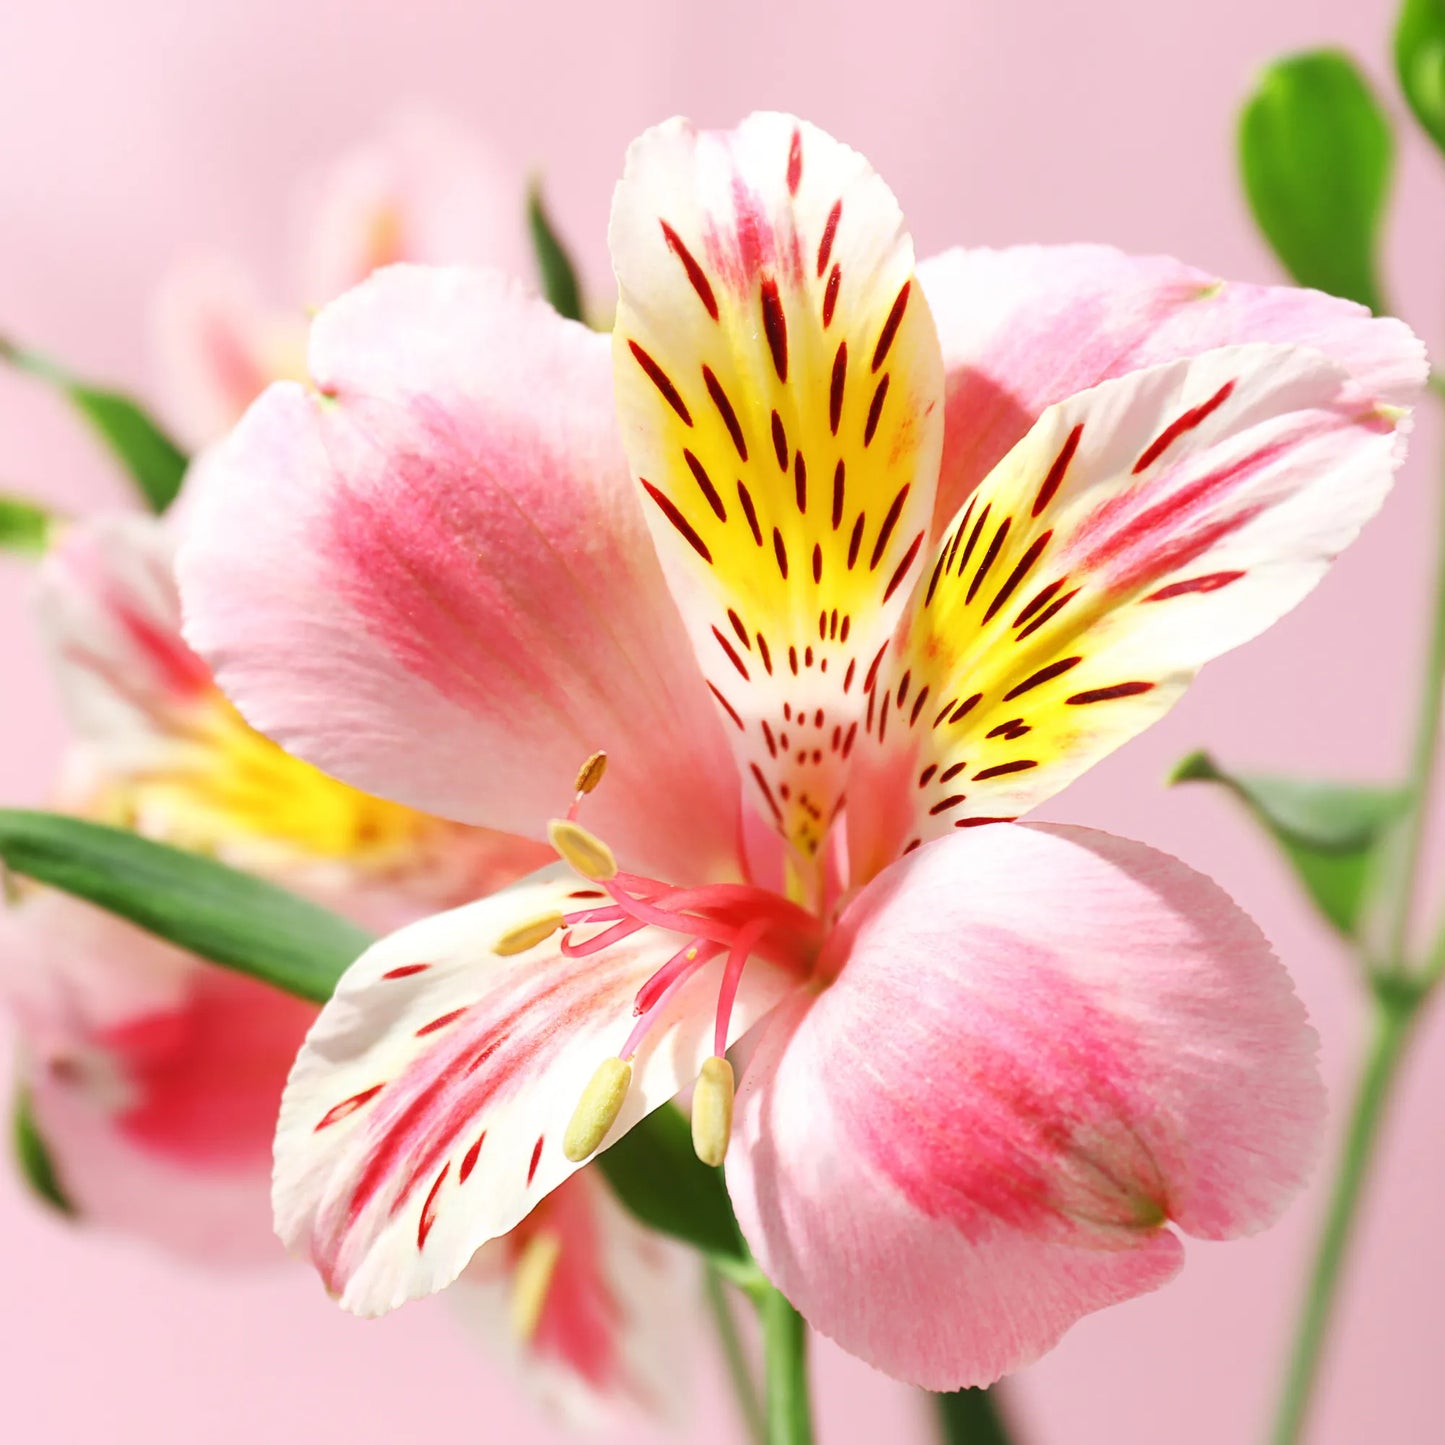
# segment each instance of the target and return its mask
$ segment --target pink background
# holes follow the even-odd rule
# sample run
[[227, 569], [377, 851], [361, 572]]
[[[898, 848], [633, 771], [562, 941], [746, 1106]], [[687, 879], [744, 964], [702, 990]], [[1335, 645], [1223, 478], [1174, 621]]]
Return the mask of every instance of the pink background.
[[[795, 109], [865, 150], [895, 187], [924, 254], [950, 244], [1087, 239], [1170, 253], [1247, 280], [1274, 275], [1237, 196], [1230, 146], [1234, 111], [1255, 67], [1282, 50], [1331, 41], [1352, 47], [1382, 78], [1392, 6], [1381, 0], [1218, 0], [1204, 11], [1145, 0], [1094, 0], [1090, 5], [736, 0], [711, 8], [661, 0], [555, 5], [337, 3], [17, 0], [0, 10], [0, 327], [104, 376], [147, 384], [146, 302], [169, 260], [185, 249], [220, 243], [255, 263], [285, 295], [286, 210], [296, 179], [356, 140], [399, 103], [420, 101], [477, 127], [519, 168], [539, 166], [596, 290], [607, 280], [603, 238], [609, 195], [626, 142], [647, 123], [679, 110], [720, 125], [759, 105]], [[126, 1242], [72, 1231], [36, 1211], [8, 1177], [0, 1179], [0, 1426], [20, 1442], [528, 1440], [557, 1439], [433, 1304], [369, 1325], [340, 1314], [299, 1267], [228, 1279], [190, 1272]], [[1404, 753], [1422, 620], [1439, 430], [1432, 414], [1419, 426], [1415, 459], [1384, 515], [1309, 602], [1262, 641], [1216, 665], [1165, 723], [1071, 790], [1050, 813], [1145, 838], [1216, 876], [1260, 919], [1291, 966], [1323, 1037], [1326, 1072], [1338, 1099], [1360, 1040], [1362, 1010], [1342, 959], [1243, 820], [1213, 793], [1160, 787], [1170, 761], [1205, 741], [1230, 762], [1383, 777]], [[1184, 1278], [1160, 1294], [1088, 1320], [1016, 1384], [1017, 1409], [1037, 1442], [1200, 1445], [1259, 1439], [1320, 1200], [1311, 1195], [1266, 1239], [1227, 1247], [1191, 1244]], [[1445, 1032], [1438, 1016], [1423, 1034], [1386, 1144], [1321, 1401], [1317, 1441], [1436, 1441], [1445, 1250], [1440, 1229]], [[22, 569], [0, 564], [0, 799], [39, 802], [60, 741], [59, 721], [24, 614]], [[113, 503], [123, 490], [48, 396], [0, 377], [0, 481], [80, 511]], [[1398, 304], [1437, 346], [1445, 170], [1412, 135], [1404, 147], [1391, 255]], [[825, 1346], [816, 1352], [823, 1442], [927, 1439], [920, 1398]], [[717, 1369], [701, 1350], [693, 1441], [737, 1439]]]

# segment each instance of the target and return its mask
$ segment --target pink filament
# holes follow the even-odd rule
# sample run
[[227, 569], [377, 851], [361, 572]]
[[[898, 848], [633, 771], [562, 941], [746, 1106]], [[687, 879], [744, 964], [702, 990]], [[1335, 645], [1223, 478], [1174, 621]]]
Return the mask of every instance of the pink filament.
[[[627, 1041], [619, 1053], [619, 1057], [627, 1059], [634, 1054], [652, 1025], [664, 1013], [666, 1004], [697, 970], [709, 962], [722, 951], [721, 946], [705, 943], [698, 945], [697, 957], [679, 969], [658, 997], [652, 1001], [637, 1023]], [[689, 944], [680, 954], [685, 958], [686, 951], [695, 945]]]
[[728, 1028], [742, 973], [750, 954], [768, 927], [767, 920], [757, 920], [742, 927], [732, 945], [720, 986], [715, 1024], [715, 1054], [720, 1056], [726, 1053]]

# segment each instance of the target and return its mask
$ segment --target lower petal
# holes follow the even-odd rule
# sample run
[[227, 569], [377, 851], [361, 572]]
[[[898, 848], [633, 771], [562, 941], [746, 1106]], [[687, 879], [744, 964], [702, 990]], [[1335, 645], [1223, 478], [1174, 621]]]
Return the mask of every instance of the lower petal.
[[1267, 1225], [1303, 1182], [1316, 1150], [1323, 1107], [1312, 1033], [1286, 976], [1258, 931], [1216, 886], [1163, 854], [1107, 835], [1066, 828], [999, 826], [930, 843], [883, 873], [852, 905], [822, 963], [837, 979], [814, 1000], [789, 1003], [768, 1026], [740, 1093], [728, 1177], [740, 1223], [762, 1267], [819, 1330], [889, 1374], [938, 1390], [985, 1384], [1041, 1355], [1082, 1315], [1160, 1285], [1179, 1267], [1182, 1249], [1165, 1222], [1202, 1237], [1232, 1237]]
[[[374, 946], [348, 971], [305, 1043], [287, 1087], [277, 1134], [274, 1199], [278, 1232], [290, 1247], [307, 1252], [346, 1309], [375, 1315], [451, 1283], [482, 1244], [513, 1229], [578, 1167], [562, 1150], [568, 1124], [599, 1063], [620, 1053], [638, 1021], [632, 1010], [638, 991], [686, 940], [649, 927], [589, 957], [567, 957], [556, 933], [520, 953], [510, 943], [558, 915], [597, 908], [604, 895], [557, 867], [486, 900], [416, 923]], [[694, 1079], [713, 1049], [712, 1031], [719, 978], [712, 964], [658, 1002], [656, 1020], [634, 1053], [632, 1083], [607, 1139], [612, 1141]], [[729, 1037], [736, 1037], [784, 995], [789, 978], [755, 958], [744, 977]]]

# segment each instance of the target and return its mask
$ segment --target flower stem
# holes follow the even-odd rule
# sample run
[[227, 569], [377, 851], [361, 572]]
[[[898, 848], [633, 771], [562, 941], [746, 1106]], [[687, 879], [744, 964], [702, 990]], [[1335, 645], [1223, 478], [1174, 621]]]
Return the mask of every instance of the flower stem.
[[723, 1276], [709, 1264], [705, 1272], [705, 1290], [737, 1404], [750, 1442], [754, 1445], [766, 1445], [766, 1422], [757, 1387], [739, 1335]]
[[1301, 1440], [1340, 1283], [1342, 1266], [1358, 1220], [1358, 1209], [1379, 1133], [1379, 1128], [1418, 1008], [1419, 994], [1380, 989], [1376, 995], [1371, 1043], [1357, 1087], [1345, 1145], [1316, 1254], [1272, 1437], [1273, 1445], [1292, 1445]]
[[780, 1292], [769, 1286], [758, 1291], [757, 1302], [763, 1329], [766, 1364], [766, 1445], [812, 1445], [813, 1437], [807, 1368], [807, 1325]]
[[996, 1385], [988, 1389], [966, 1389], [934, 1396], [941, 1437], [945, 1445], [1011, 1445], [1012, 1438], [1000, 1408], [1000, 1388]]

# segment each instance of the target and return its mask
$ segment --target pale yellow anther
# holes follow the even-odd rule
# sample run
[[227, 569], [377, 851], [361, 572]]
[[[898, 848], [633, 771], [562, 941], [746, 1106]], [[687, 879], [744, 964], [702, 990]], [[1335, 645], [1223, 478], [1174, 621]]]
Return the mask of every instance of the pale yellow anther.
[[591, 755], [580, 768], [576, 779], [575, 790], [578, 795], [590, 794], [600, 783], [606, 770], [607, 756], [604, 751], [598, 751]]
[[502, 936], [493, 946], [493, 953], [503, 956], [512, 956], [529, 950], [556, 932], [565, 923], [561, 912], [553, 912], [519, 925]]
[[614, 856], [606, 844], [585, 829], [570, 820], [554, 819], [548, 825], [549, 840], [561, 857], [582, 876], [592, 881], [605, 882], [614, 877], [618, 870]]
[[632, 1077], [632, 1065], [621, 1058], [611, 1057], [601, 1063], [583, 1092], [564, 1135], [563, 1152], [568, 1161], [579, 1163], [590, 1157], [602, 1143], [617, 1118], [627, 1095]]
[[693, 1092], [691, 1117], [693, 1142], [697, 1156], [703, 1163], [715, 1167], [723, 1165], [730, 1139], [735, 1088], [734, 1072], [728, 1060], [720, 1056], [712, 1056], [703, 1064]]
[[1409, 408], [1401, 407], [1390, 403], [1376, 402], [1373, 406], [1373, 413], [1376, 417], [1392, 426], [1396, 425], [1410, 414]]
[[533, 1235], [523, 1247], [513, 1271], [511, 1302], [511, 1327], [516, 1338], [523, 1343], [530, 1341], [538, 1327], [562, 1249], [562, 1241], [557, 1233], [544, 1230]]

